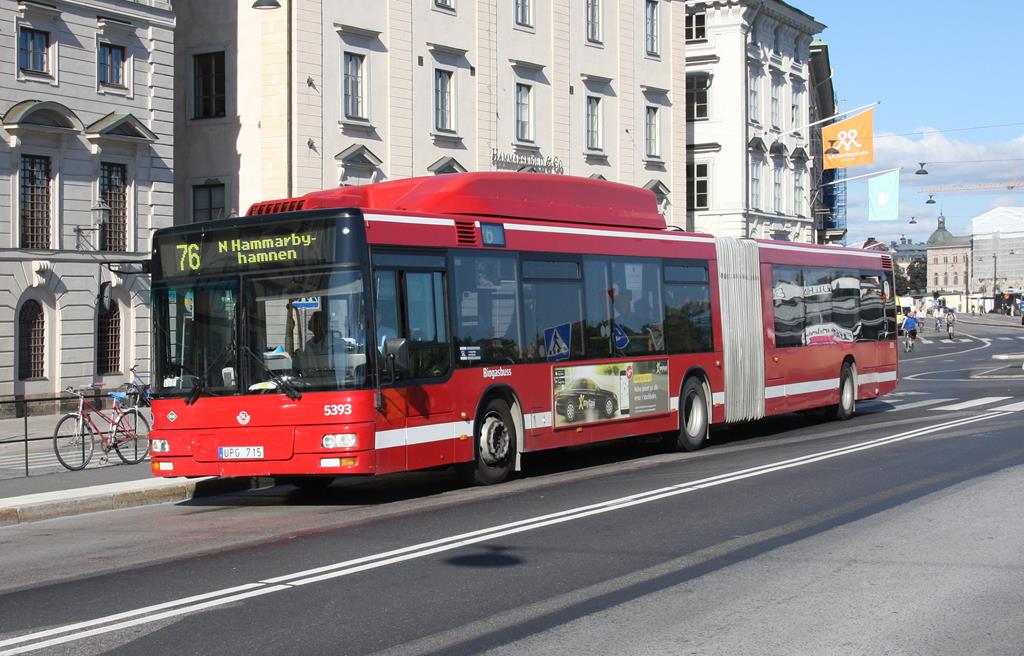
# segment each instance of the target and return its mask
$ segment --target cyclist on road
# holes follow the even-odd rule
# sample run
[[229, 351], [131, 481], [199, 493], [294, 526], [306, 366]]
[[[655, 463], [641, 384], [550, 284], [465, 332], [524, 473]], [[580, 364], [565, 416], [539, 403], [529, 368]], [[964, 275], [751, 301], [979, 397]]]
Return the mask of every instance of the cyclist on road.
[[936, 308], [935, 313], [935, 329], [937, 332], [943, 330], [943, 318], [942, 311]]
[[947, 333], [950, 340], [954, 340], [954, 327], [956, 319], [954, 311], [950, 310], [945, 318]]
[[916, 310], [912, 310], [910, 314], [904, 319], [902, 328], [908, 339], [908, 351], [912, 350], [917, 337], [917, 327], [919, 323], [917, 316]]

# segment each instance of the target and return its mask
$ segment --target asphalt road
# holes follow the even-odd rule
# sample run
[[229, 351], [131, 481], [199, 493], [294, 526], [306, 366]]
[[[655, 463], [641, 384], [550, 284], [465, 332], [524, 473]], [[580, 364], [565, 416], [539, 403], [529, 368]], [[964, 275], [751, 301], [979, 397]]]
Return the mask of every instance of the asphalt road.
[[185, 502], [0, 527], [0, 653], [238, 654], [1023, 654], [1024, 650], [1024, 375], [1019, 365], [992, 361], [995, 352], [1024, 352], [1024, 330], [962, 325], [963, 341], [938, 342], [934, 332], [904, 362], [899, 392], [885, 400], [859, 403], [857, 417], [837, 424], [793, 414], [714, 434], [710, 447], [695, 454], [665, 454], [628, 441], [531, 457], [519, 479], [491, 488], [461, 489], [447, 471], [336, 483], [325, 495], [309, 498], [285, 486]]

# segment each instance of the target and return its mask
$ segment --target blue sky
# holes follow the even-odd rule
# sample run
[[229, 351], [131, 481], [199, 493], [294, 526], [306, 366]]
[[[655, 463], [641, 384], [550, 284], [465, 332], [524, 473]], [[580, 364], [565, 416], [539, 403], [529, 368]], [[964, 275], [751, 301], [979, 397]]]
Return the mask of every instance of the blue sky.
[[[916, 191], [916, 187], [1013, 181], [1016, 174], [1024, 182], [1024, 87], [1019, 66], [1024, 16], [1024, 3], [989, 0], [960, 1], [944, 0], [787, 0], [829, 27], [817, 36], [828, 44], [836, 93], [841, 109], [851, 109], [876, 101], [882, 101], [875, 109], [876, 163], [847, 169], [848, 177], [901, 166], [901, 220], [894, 222], [868, 222], [866, 180], [848, 183], [848, 242], [851, 246], [871, 236], [888, 242], [904, 234], [918, 242], [933, 232], [940, 209], [947, 218], [947, 226], [956, 236], [970, 233], [970, 219], [996, 206], [1024, 206], [1024, 190], [936, 193], [936, 205], [926, 205], [927, 195]], [[928, 162], [929, 176], [914, 175], [920, 161]], [[1015, 125], [982, 129], [963, 129], [1004, 124]], [[917, 225], [908, 225], [911, 215], [917, 218]]]

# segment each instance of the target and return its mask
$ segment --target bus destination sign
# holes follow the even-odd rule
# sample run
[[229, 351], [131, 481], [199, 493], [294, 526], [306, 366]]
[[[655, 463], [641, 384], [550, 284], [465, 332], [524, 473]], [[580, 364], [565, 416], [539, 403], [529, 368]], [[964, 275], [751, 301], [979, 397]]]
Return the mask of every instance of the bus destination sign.
[[308, 222], [271, 225], [241, 226], [195, 233], [162, 236], [157, 243], [162, 272], [165, 277], [192, 276], [330, 263], [333, 257], [335, 232], [332, 227], [322, 222]]

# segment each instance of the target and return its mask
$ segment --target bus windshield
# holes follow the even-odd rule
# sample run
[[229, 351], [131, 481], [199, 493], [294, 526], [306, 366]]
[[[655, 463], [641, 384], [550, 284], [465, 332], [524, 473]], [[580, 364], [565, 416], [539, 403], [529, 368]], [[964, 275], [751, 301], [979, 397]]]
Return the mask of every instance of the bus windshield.
[[201, 384], [211, 394], [231, 393], [236, 389], [234, 373], [236, 366], [236, 335], [238, 304], [238, 280], [231, 280], [155, 287], [153, 291], [153, 305], [155, 332], [153, 393], [174, 395], [188, 393]]
[[273, 376], [284, 378], [300, 390], [326, 391], [364, 387], [366, 380], [366, 334], [367, 324], [363, 278], [360, 271], [349, 269], [286, 275], [276, 274], [248, 278], [245, 282], [245, 322], [247, 326], [247, 344], [262, 360], [252, 357], [244, 359], [245, 379], [249, 392], [276, 388]]
[[189, 394], [198, 384], [208, 394], [267, 393], [287, 385], [299, 391], [328, 391], [360, 388], [366, 386], [366, 314], [363, 276], [360, 270], [350, 268], [287, 274], [279, 273], [245, 276], [240, 280], [158, 286], [154, 288], [154, 318], [157, 328], [155, 392], [162, 395]]

